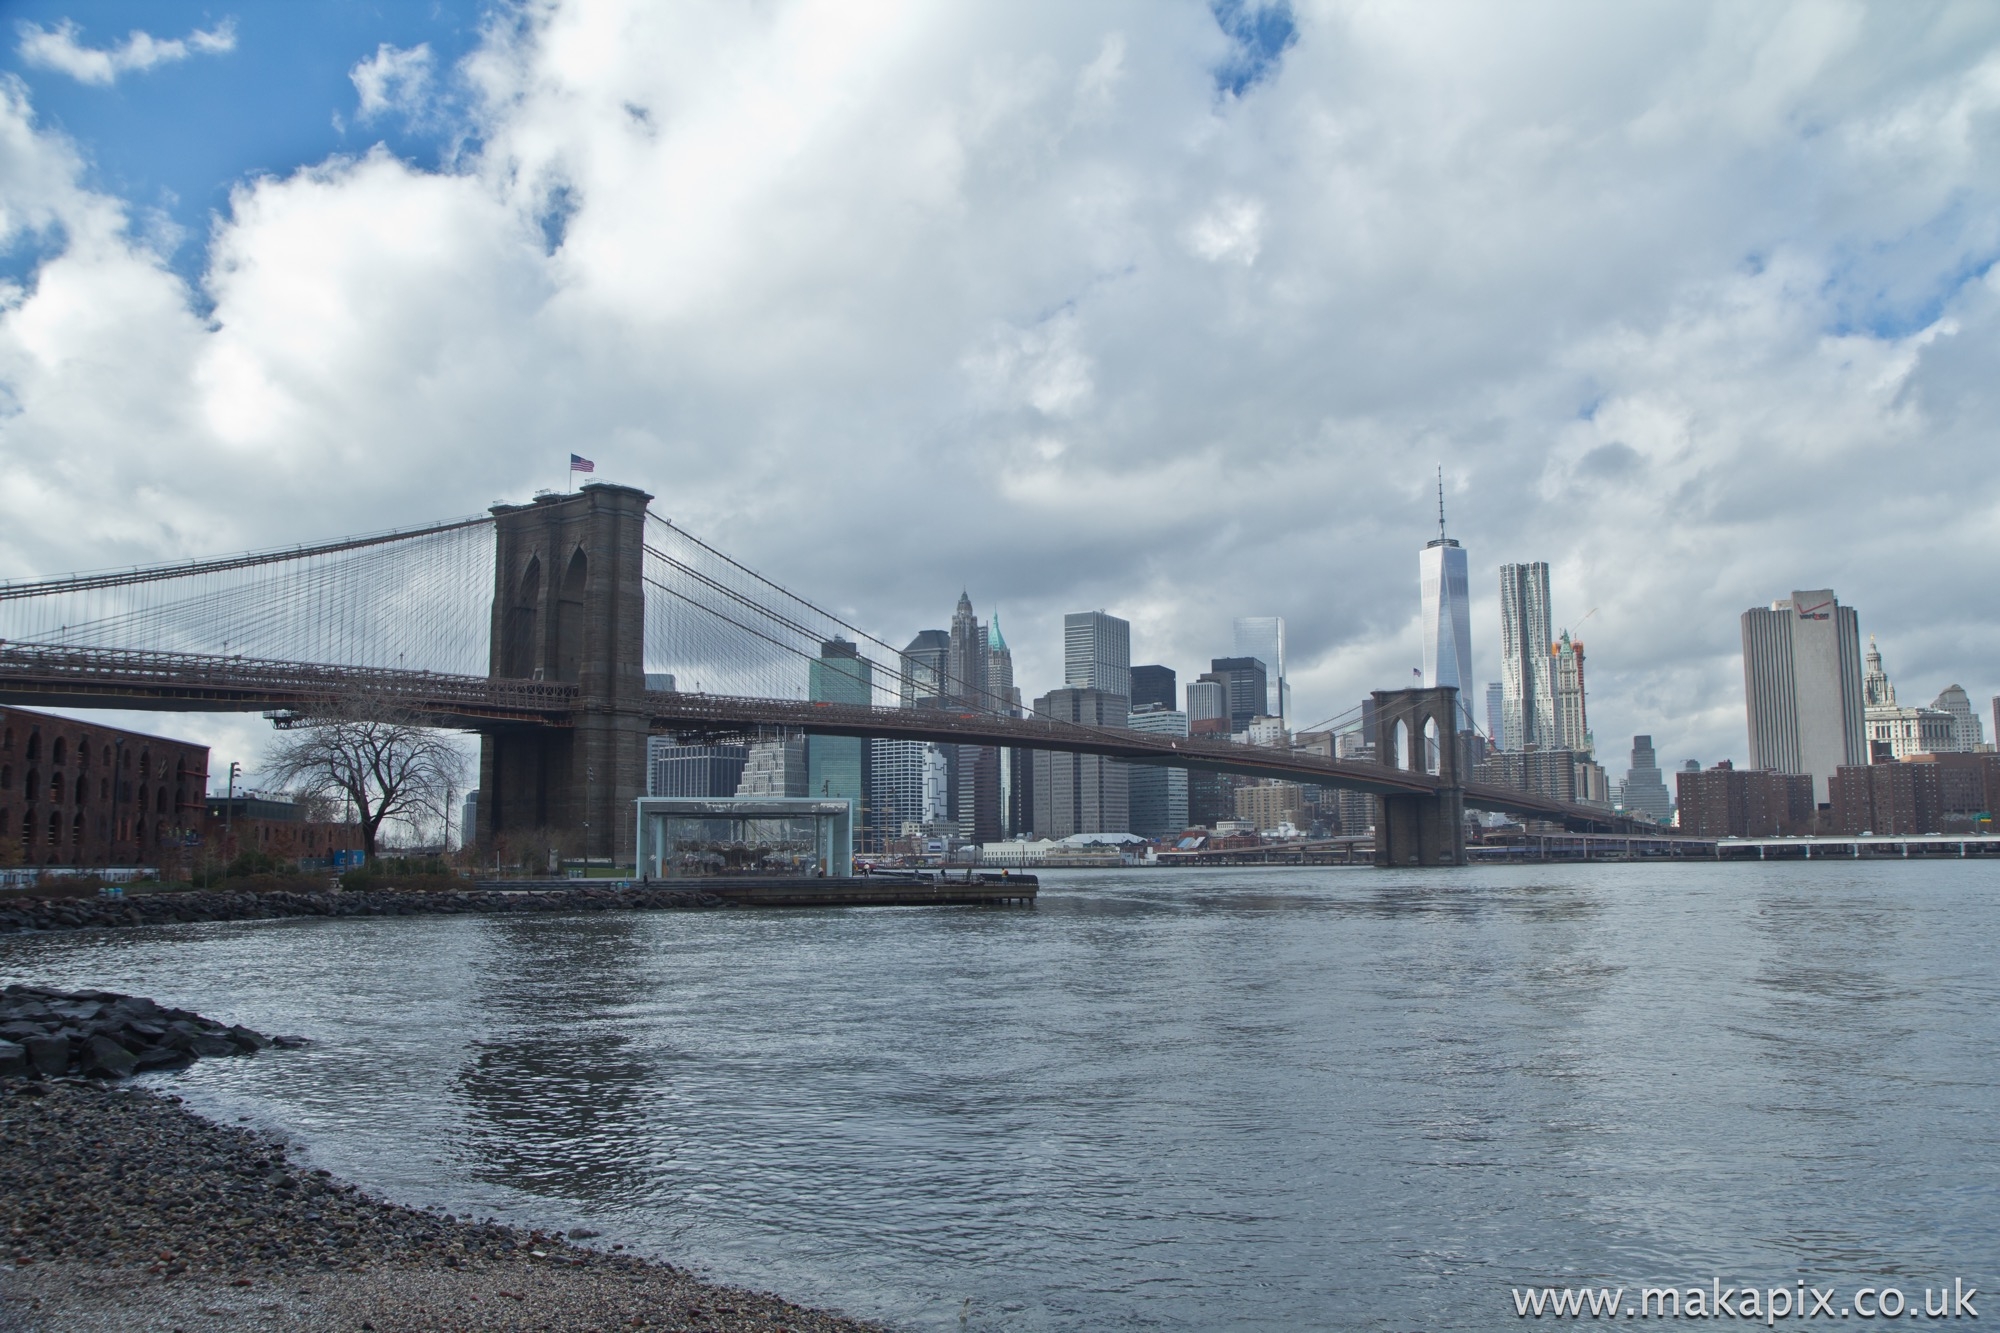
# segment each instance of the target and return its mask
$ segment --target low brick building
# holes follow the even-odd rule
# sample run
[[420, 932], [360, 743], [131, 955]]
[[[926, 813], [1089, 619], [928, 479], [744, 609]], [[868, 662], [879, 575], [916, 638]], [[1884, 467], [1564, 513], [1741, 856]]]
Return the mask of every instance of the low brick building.
[[1938, 765], [1893, 762], [1878, 764], [1843, 766], [1837, 769], [1831, 788], [1834, 830], [1843, 835], [1873, 834], [1908, 835], [1939, 832], [1942, 826], [1942, 792]]
[[206, 746], [0, 705], [0, 864], [89, 867], [178, 865], [202, 831], [208, 769]]
[[207, 801], [207, 846], [217, 861], [227, 862], [246, 852], [257, 852], [283, 862], [326, 859], [334, 852], [361, 850], [363, 843], [359, 824], [309, 819], [304, 809], [291, 799], [240, 793], [233, 797], [210, 797]]
[[1838, 833], [1899, 835], [1976, 831], [2000, 802], [2000, 756], [1983, 753], [1923, 754], [1839, 769], [1833, 789], [1834, 821]]
[[1807, 835], [1816, 831], [1811, 775], [1779, 773], [1771, 770], [1737, 770], [1726, 760], [1703, 772], [1682, 771], [1676, 775], [1681, 832], [1700, 837], [1758, 837]]
[[1989, 820], [2000, 808], [2000, 756], [1990, 752], [1959, 752], [1912, 756], [1907, 763], [1932, 766], [1938, 769], [1942, 832], [1981, 831], [1983, 820]]

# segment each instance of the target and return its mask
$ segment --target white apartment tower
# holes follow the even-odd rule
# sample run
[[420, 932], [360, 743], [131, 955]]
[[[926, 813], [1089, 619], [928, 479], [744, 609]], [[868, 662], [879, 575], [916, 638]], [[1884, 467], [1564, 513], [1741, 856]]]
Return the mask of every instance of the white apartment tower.
[[1830, 802], [1830, 783], [1838, 766], [1867, 763], [1863, 669], [1856, 611], [1839, 604], [1832, 590], [1794, 591], [1790, 598], [1744, 612], [1741, 619], [1751, 767], [1812, 776], [1815, 803]]

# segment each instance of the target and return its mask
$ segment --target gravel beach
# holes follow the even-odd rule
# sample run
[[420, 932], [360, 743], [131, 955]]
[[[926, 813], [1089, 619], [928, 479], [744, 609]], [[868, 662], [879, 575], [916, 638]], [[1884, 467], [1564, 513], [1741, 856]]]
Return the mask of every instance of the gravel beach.
[[300, 1168], [266, 1135], [205, 1121], [168, 1094], [141, 1085], [81, 1079], [0, 1079], [0, 1217], [8, 1247], [0, 1277], [0, 1330], [72, 1330], [603, 1330], [636, 1328], [807, 1333], [861, 1333], [883, 1327], [793, 1305], [775, 1296], [705, 1283], [683, 1271], [553, 1235], [457, 1219], [380, 1202], [320, 1172]]

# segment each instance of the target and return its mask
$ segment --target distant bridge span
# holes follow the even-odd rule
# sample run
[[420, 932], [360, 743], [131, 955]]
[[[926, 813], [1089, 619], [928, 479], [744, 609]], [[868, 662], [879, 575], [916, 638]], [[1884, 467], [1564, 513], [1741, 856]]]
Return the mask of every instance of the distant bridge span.
[[[488, 515], [269, 551], [0, 584], [0, 702], [57, 707], [267, 713], [280, 722], [342, 710], [404, 717], [482, 735], [478, 837], [575, 831], [587, 856], [617, 855], [642, 784], [648, 734], [750, 735], [774, 731], [1071, 753], [1354, 790], [1378, 797], [1377, 860], [1388, 865], [1462, 865], [1464, 806], [1559, 822], [1573, 830], [1619, 832], [1635, 825], [1606, 811], [1469, 781], [1460, 770], [1455, 690], [1378, 691], [1373, 698], [1375, 763], [1338, 759], [1318, 750], [1265, 747], [1010, 715], [1015, 705], [955, 681], [925, 680], [899, 650], [675, 527], [634, 487], [589, 483], [578, 492], [493, 508]], [[793, 697], [839, 643], [857, 666], [860, 697], [829, 704]], [[653, 690], [648, 671], [673, 671], [694, 690]]]
[[[583, 703], [577, 686], [520, 679], [336, 666], [190, 654], [0, 644], [0, 702], [24, 706], [311, 715], [358, 706], [407, 715], [437, 726], [480, 732], [518, 728], [570, 728]], [[685, 692], [645, 691], [643, 706], [651, 733], [737, 735], [776, 730], [831, 736], [898, 739], [1100, 755], [1138, 764], [1160, 765], [1355, 790], [1379, 796], [1433, 796], [1448, 784], [1440, 776], [1367, 761], [1333, 759], [1312, 751], [1253, 746], [1202, 737], [1183, 738], [946, 708], [889, 708]], [[1552, 821], [1583, 831], [1612, 831], [1629, 823], [1603, 811], [1554, 801], [1515, 789], [1472, 783], [1460, 785], [1467, 806]]]

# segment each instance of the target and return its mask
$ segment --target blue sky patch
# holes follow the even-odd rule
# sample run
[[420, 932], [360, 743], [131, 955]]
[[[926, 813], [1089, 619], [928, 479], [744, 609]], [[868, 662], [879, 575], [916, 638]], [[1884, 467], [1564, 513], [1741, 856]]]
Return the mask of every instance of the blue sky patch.
[[[85, 186], [130, 201], [135, 231], [149, 231], [145, 214], [154, 209], [180, 231], [167, 256], [174, 269], [193, 282], [205, 270], [212, 217], [226, 213], [232, 187], [263, 175], [283, 175], [340, 153], [361, 154], [380, 141], [404, 160], [435, 168], [449, 151], [461, 129], [450, 117], [410, 118], [386, 113], [362, 123], [350, 71], [386, 43], [401, 49], [428, 43], [438, 83], [449, 83], [457, 61], [477, 44], [490, 0], [427, 0], [419, 5], [352, 0], [234, 6], [157, 0], [94, 0], [90, 3], [14, 0], [0, 11], [0, 68], [26, 85], [39, 124], [72, 138], [87, 165]], [[75, 44], [96, 50], [118, 49], [136, 29], [164, 42], [226, 27], [234, 36], [233, 50], [199, 51], [145, 68], [124, 69], [111, 84], [91, 83], [23, 57], [24, 34], [54, 30], [73, 23]], [[0, 276], [25, 282], [44, 256], [44, 246], [17, 236], [0, 257]]]
[[1211, 0], [1210, 8], [1219, 26], [1232, 42], [1230, 57], [1214, 69], [1217, 90], [1237, 97], [1269, 76], [1278, 66], [1284, 52], [1297, 42], [1297, 30], [1289, 0], [1262, 3], [1258, 0]]

